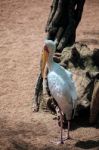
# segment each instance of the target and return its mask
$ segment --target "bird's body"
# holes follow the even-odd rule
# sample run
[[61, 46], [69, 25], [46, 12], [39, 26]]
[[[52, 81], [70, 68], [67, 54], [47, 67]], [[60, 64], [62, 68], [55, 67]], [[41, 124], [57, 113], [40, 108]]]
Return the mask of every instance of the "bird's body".
[[[51, 95], [53, 96], [57, 103], [59, 107], [61, 116], [61, 143], [63, 143], [62, 134], [62, 113], [66, 115], [66, 118], [68, 122], [68, 137], [69, 139], [69, 135], [70, 121], [72, 117], [72, 111], [75, 107], [75, 106], [77, 99], [77, 95], [75, 85], [73, 80], [72, 79], [72, 73], [53, 61], [53, 57], [55, 50], [55, 43], [53, 41], [47, 40], [45, 43], [44, 53], [43, 55], [43, 59], [45, 58], [48, 68], [49, 72], [48, 70], [47, 80], [48, 78], [48, 84], [50, 91]], [[42, 68], [42, 72], [44, 72], [44, 66], [45, 62], [42, 62], [43, 66]], [[45, 57], [46, 56], [48, 57]]]
[[58, 105], [62, 111], [66, 116], [67, 121], [68, 120], [71, 120], [72, 111], [75, 106], [76, 101], [77, 97], [75, 89], [74, 82], [72, 80], [72, 76], [71, 72], [70, 72], [66, 70], [58, 64], [53, 61], [52, 62], [52, 63], [50, 67], [49, 67], [48, 80], [48, 84], [51, 94], [54, 98], [57, 101]]

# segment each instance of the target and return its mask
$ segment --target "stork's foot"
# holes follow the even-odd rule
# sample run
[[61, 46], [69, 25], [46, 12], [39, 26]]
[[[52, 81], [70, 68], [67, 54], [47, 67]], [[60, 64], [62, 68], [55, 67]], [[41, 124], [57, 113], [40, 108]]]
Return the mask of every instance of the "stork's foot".
[[64, 144], [64, 141], [58, 141], [57, 140], [56, 145]]
[[54, 141], [56, 140], [52, 141], [50, 142], [56, 145], [59, 145], [64, 144], [64, 140], [65, 142], [64, 138], [63, 140], [58, 140]]
[[72, 140], [73, 139], [69, 136], [65, 137], [61, 138], [63, 139], [56, 139], [55, 141], [55, 139], [52, 141], [50, 142], [56, 145], [60, 145], [65, 143], [64, 142], [68, 140]]
[[66, 140], [70, 140], [73, 139], [69, 136], [68, 136], [64, 139]]

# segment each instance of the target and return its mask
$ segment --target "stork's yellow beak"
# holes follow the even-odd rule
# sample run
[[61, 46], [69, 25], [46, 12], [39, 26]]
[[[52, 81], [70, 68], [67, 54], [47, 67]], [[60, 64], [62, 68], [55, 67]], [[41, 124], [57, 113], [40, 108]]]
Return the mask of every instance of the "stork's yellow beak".
[[41, 72], [43, 79], [44, 77], [44, 75], [46, 63], [48, 59], [48, 52], [45, 50], [42, 51], [41, 62]]

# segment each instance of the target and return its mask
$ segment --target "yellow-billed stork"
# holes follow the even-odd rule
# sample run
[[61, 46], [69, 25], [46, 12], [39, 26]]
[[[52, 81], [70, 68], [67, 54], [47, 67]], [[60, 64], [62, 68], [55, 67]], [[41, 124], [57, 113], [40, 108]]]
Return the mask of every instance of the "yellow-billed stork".
[[42, 52], [41, 71], [43, 79], [44, 77], [44, 70], [47, 63], [48, 71], [49, 69], [47, 77], [48, 79], [48, 84], [51, 94], [58, 104], [60, 110], [61, 128], [61, 141], [59, 142], [63, 143], [62, 130], [62, 122], [63, 122], [62, 118], [62, 114], [64, 113], [68, 122], [68, 128], [67, 139], [71, 137], [69, 135], [70, 125], [70, 121], [72, 117], [72, 111], [75, 107], [75, 106], [77, 99], [77, 95], [75, 86], [74, 82], [72, 78], [72, 73], [69, 71], [65, 69], [57, 63], [56, 64], [53, 60], [53, 56], [56, 49], [56, 46], [54, 41], [49, 40], [45, 40], [44, 48]]

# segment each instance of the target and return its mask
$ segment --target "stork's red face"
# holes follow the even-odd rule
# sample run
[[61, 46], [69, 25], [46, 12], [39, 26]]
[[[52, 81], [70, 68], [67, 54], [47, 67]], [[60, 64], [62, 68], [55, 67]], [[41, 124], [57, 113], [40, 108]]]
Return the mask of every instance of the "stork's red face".
[[41, 63], [41, 72], [43, 79], [44, 77], [44, 72], [46, 64], [48, 60], [49, 52], [49, 50], [46, 44], [45, 46], [44, 44], [44, 48], [42, 52]]
[[48, 54], [49, 53], [49, 49], [48, 49], [47, 45], [44, 45], [44, 52], [45, 50]]

